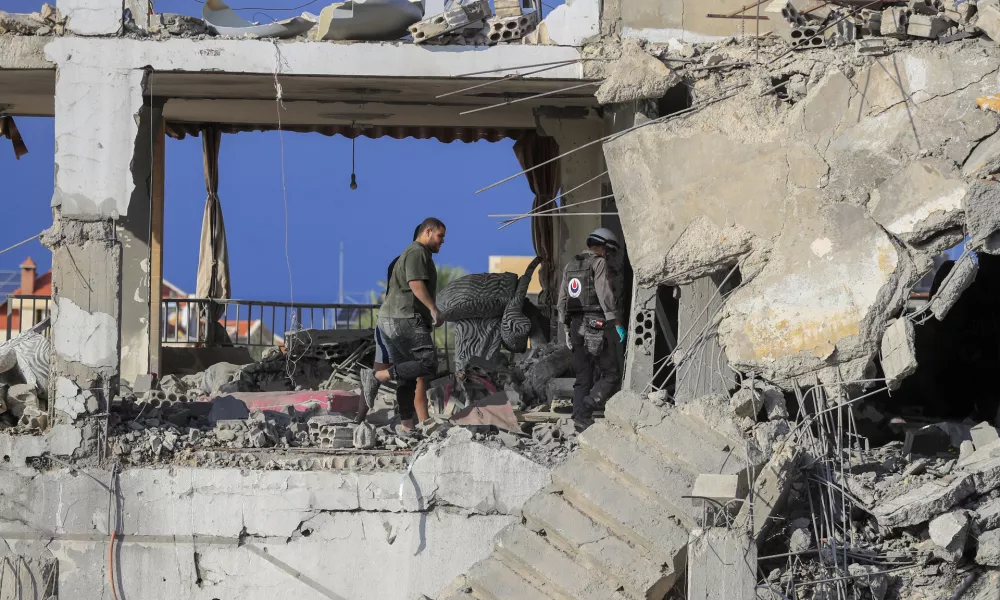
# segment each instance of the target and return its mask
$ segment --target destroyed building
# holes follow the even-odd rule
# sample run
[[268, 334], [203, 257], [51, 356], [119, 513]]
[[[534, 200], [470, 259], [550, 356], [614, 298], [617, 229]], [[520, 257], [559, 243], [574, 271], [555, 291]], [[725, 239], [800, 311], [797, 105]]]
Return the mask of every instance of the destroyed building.
[[[214, 0], [197, 16], [157, 14], [145, 0], [64, 0], [33, 14], [0, 13], [0, 131], [19, 155], [30, 148], [15, 126], [18, 116], [54, 116], [56, 143], [53, 224], [41, 237], [53, 254], [51, 317], [0, 345], [0, 422], [0, 598], [164, 598], [505, 599], [942, 598], [984, 600], [1000, 598], [1000, 426], [993, 374], [1000, 363], [997, 322], [1000, 141], [1000, 5], [996, 0], [806, 1], [571, 0], [542, 17], [541, 2], [339, 2], [285, 21], [253, 24]], [[473, 141], [511, 138], [535, 196], [530, 217], [542, 288], [536, 307], [548, 318], [559, 273], [591, 229], [604, 225], [622, 233], [627, 248], [618, 283], [629, 304], [624, 381], [596, 424], [579, 436], [549, 414], [569, 383], [566, 351], [537, 339], [507, 365], [478, 356], [434, 388], [435, 416], [421, 425], [421, 439], [395, 435], [387, 389], [368, 423], [355, 424], [357, 369], [368, 358], [370, 335], [298, 322], [272, 347], [237, 361], [234, 350], [167, 347], [163, 329], [178, 328], [162, 295], [162, 220], [166, 137], [202, 136], [208, 164], [222, 134], [275, 129], [333, 135]], [[208, 330], [221, 323], [210, 291], [192, 311]], [[912, 292], [922, 279], [932, 282], [925, 299]]]

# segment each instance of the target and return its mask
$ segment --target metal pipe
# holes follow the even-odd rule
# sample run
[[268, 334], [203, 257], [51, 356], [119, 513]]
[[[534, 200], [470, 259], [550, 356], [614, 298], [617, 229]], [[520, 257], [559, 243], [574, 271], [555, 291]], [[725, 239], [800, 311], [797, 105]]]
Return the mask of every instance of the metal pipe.
[[539, 98], [563, 92], [571, 91], [585, 87], [604, 84], [604, 80], [591, 82], [545, 92], [522, 98], [506, 101], [502, 103], [485, 106], [458, 113], [462, 116], [479, 112], [499, 107]]

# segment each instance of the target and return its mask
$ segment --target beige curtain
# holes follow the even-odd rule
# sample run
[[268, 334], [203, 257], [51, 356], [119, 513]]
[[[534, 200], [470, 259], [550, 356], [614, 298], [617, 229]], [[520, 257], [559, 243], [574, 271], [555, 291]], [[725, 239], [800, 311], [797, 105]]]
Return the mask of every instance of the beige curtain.
[[[556, 219], [550, 216], [532, 218], [531, 225], [534, 248], [537, 255], [543, 260], [539, 276], [542, 289], [539, 298], [539, 304], [545, 306], [554, 306], [557, 297], [555, 290], [558, 284], [555, 261], [558, 261], [555, 245], [555, 231]], [[528, 169], [554, 158], [559, 155], [559, 148], [555, 138], [542, 136], [532, 131], [521, 136], [514, 146], [514, 151], [523, 169]], [[532, 207], [533, 211], [548, 203], [557, 196], [561, 185], [561, 175], [558, 161], [553, 161], [531, 171], [526, 174], [530, 188], [535, 195]], [[550, 204], [544, 208], [553, 208], [555, 205]]]
[[[201, 235], [197, 279], [196, 298], [229, 299], [231, 295], [231, 290], [226, 233], [221, 204], [218, 194], [219, 182], [219, 155], [222, 133], [216, 125], [202, 128], [203, 157], [206, 187], [208, 193], [204, 211]], [[202, 314], [206, 324], [206, 344], [222, 343], [227, 336], [218, 321], [224, 311], [224, 305], [214, 304], [207, 307]]]

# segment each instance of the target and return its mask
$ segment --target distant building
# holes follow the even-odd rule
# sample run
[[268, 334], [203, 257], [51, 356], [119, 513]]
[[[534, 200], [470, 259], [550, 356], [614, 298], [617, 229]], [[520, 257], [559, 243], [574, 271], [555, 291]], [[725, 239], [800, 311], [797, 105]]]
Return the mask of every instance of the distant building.
[[[52, 285], [52, 271], [36, 276], [37, 267], [30, 256], [20, 266], [20, 286], [9, 293], [0, 297], [3, 301], [0, 305], [0, 342], [8, 340], [8, 328], [12, 337], [50, 316]], [[162, 284], [162, 297], [165, 301], [162, 333], [165, 344], [187, 344], [195, 341], [197, 315], [188, 313], [194, 308], [183, 300], [191, 296], [165, 279]], [[228, 320], [224, 322], [227, 332], [235, 345], [252, 345], [257, 346], [282, 345], [282, 337], [274, 335], [260, 319], [247, 320]]]
[[[489, 256], [489, 273], [497, 273], [510, 272], [515, 273], [519, 276], [524, 273], [535, 256]], [[542, 290], [540, 282], [540, 270], [536, 269], [528, 288], [528, 293], [529, 297], [532, 301], [537, 302], [538, 295]]]

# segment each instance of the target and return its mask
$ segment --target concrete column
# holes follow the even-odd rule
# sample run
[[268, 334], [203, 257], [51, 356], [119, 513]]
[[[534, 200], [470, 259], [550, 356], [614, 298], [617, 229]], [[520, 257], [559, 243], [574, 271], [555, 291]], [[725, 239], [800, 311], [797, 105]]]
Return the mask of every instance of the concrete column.
[[[58, 9], [67, 19], [67, 29], [76, 35], [93, 36], [112, 35], [120, 31], [122, 24], [123, 4], [122, 0], [58, 0]], [[136, 5], [141, 4], [132, 0], [127, 0], [131, 4]]]
[[[137, 243], [133, 231], [139, 229], [142, 208], [129, 220], [132, 205], [148, 205], [149, 160], [141, 158], [140, 147], [149, 148], [149, 119], [153, 111], [143, 108], [144, 71], [94, 66], [95, 58], [53, 50], [52, 60], [58, 64], [55, 107], [56, 173], [53, 200], [55, 223], [42, 240], [53, 251], [53, 312], [52, 335], [53, 353], [49, 395], [50, 421], [70, 432], [74, 422], [84, 433], [75, 441], [82, 445], [79, 454], [95, 450], [97, 419], [87, 419], [86, 415], [106, 411], [107, 400], [117, 393], [120, 375], [122, 306], [124, 298], [122, 283], [126, 270], [133, 281], [142, 249], [125, 245]], [[135, 289], [130, 289], [128, 303], [135, 303]], [[135, 169], [133, 174], [133, 155], [138, 152]], [[137, 318], [131, 305], [128, 313]]]
[[689, 285], [680, 287], [678, 319], [678, 344], [683, 362], [677, 370], [675, 398], [676, 403], [688, 402], [709, 394], [729, 392], [734, 380], [734, 374], [728, 367], [728, 362], [717, 336], [717, 315], [723, 304], [721, 294], [731, 287], [727, 281], [725, 289], [719, 289], [727, 273], [718, 273], [698, 280]]
[[[555, 118], [543, 117], [538, 120], [545, 134], [557, 140], [561, 154], [600, 138], [603, 134], [603, 126], [600, 120], [581, 118]], [[564, 216], [558, 220], [556, 227], [557, 254], [559, 258], [559, 273], [574, 255], [585, 249], [585, 241], [588, 233], [601, 226], [601, 218], [597, 216]], [[601, 144], [595, 144], [559, 160], [563, 190], [572, 189], [604, 171], [603, 152]], [[609, 180], [604, 176], [586, 184], [560, 200], [560, 204], [567, 205], [601, 196], [602, 183]], [[601, 202], [593, 202], [584, 205], [568, 207], [564, 212], [568, 215], [583, 213], [601, 213]]]
[[626, 361], [622, 389], [640, 392], [652, 378], [654, 373], [654, 351], [656, 335], [656, 288], [642, 288], [634, 281], [630, 315], [623, 315], [623, 319], [629, 319], [629, 328], [626, 353]]

